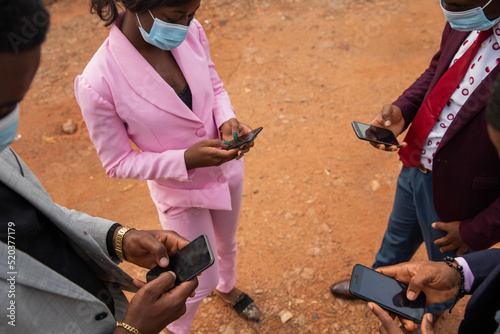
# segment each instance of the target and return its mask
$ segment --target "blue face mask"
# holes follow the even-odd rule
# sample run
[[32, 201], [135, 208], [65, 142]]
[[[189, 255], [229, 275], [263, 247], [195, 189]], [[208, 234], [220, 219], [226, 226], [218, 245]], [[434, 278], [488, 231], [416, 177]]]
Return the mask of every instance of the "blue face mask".
[[456, 12], [449, 11], [444, 8], [443, 0], [441, 0], [440, 3], [446, 19], [450, 24], [453, 29], [461, 31], [482, 31], [487, 30], [491, 28], [500, 21], [500, 17], [494, 20], [495, 21], [490, 21], [485, 15], [483, 10], [493, 1], [491, 0], [483, 7], [477, 7], [469, 10]]
[[17, 132], [19, 121], [19, 103], [13, 111], [6, 116], [0, 120], [0, 152], [7, 148], [14, 140]]
[[[149, 43], [163, 50], [167, 51], [175, 48], [179, 46], [186, 38], [187, 34], [189, 30], [189, 26], [186, 26], [178, 24], [173, 24], [165, 22], [154, 17], [150, 11], [149, 12], [154, 20], [152, 27], [149, 33], [144, 30], [137, 14], [136, 15], [138, 21], [140, 26], [139, 29], [144, 40]], [[192, 21], [188, 24], [190, 25]]]

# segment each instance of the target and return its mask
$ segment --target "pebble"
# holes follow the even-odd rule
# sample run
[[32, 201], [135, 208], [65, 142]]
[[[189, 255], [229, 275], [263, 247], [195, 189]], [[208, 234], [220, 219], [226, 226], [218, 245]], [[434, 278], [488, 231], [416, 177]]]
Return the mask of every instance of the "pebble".
[[63, 123], [62, 127], [62, 131], [67, 134], [74, 134], [77, 130], [77, 126], [75, 123], [72, 119], [68, 119], [67, 121]]
[[293, 314], [289, 311], [287, 310], [283, 310], [277, 315], [279, 315], [282, 323], [286, 323], [288, 321], [293, 318]]
[[224, 334], [235, 334], [235, 330], [231, 327], [230, 326], [226, 326], [222, 325], [219, 329], [219, 333]]
[[373, 192], [374, 190], [374, 192], [380, 189], [381, 187], [380, 183], [377, 181], [373, 180], [370, 182], [370, 186], [372, 190]]
[[312, 279], [314, 276], [314, 270], [311, 268], [304, 268], [301, 274], [300, 273], [301, 278], [308, 280]]

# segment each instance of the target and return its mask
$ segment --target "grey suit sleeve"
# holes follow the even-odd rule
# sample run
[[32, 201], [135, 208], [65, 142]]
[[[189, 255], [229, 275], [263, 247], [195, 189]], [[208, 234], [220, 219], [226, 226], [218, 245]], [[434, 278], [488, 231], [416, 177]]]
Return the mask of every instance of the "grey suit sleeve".
[[[57, 206], [66, 213], [76, 223], [83, 229], [91, 235], [93, 239], [97, 242], [100, 247], [107, 256], [112, 257], [109, 253], [107, 248], [106, 241], [107, 234], [112, 225], [114, 225], [116, 222], [102, 218], [90, 216], [90, 215], [75, 210], [71, 210], [59, 205]], [[121, 262], [117, 257], [113, 257], [114, 262]]]

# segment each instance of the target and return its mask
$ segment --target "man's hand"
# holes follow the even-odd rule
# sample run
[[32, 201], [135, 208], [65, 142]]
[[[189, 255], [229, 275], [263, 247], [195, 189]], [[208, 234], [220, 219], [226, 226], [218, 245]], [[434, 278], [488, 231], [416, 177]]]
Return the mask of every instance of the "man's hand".
[[[402, 132], [405, 124], [401, 109], [394, 105], [388, 104], [383, 106], [382, 111], [368, 124], [384, 128], [391, 130], [394, 133], [396, 137]], [[399, 148], [396, 145], [388, 146], [371, 142], [371, 145], [379, 149], [387, 151], [395, 151]], [[407, 145], [404, 141], [399, 144], [403, 147]]]
[[459, 229], [461, 221], [446, 222], [448, 223], [440, 222], [436, 222], [431, 225], [435, 229], [444, 231], [448, 233], [447, 235], [441, 238], [436, 240], [434, 243], [439, 246], [443, 246], [440, 249], [441, 252], [445, 252], [457, 250], [456, 253], [457, 255], [461, 255], [465, 253], [468, 249], [467, 244], [462, 240], [460, 236]]
[[377, 268], [376, 271], [396, 279], [403, 282], [408, 283], [407, 298], [414, 301], [423, 290], [426, 295], [426, 301], [427, 305], [441, 303], [445, 302], [456, 297], [461, 279], [459, 274], [455, 269], [451, 268], [444, 262], [420, 261], [408, 262], [386, 267]]
[[188, 244], [190, 242], [173, 231], [156, 230], [150, 231], [131, 230], [124, 235], [123, 242], [123, 253], [126, 260], [142, 267], [150, 269], [158, 265], [165, 267], [169, 264], [168, 256], [173, 254]]
[[[378, 317], [381, 322], [381, 327], [378, 331], [382, 334], [403, 334], [410, 333], [418, 329], [418, 325], [408, 320], [403, 322], [403, 326], [399, 327], [398, 325], [389, 314], [376, 304], [371, 302], [367, 305], [373, 313]], [[432, 314], [425, 314], [422, 320], [422, 334], [434, 334], [432, 321], [433, 317]]]
[[[174, 285], [175, 279], [175, 274], [171, 272], [163, 273], [154, 280], [146, 284], [138, 280], [134, 280], [134, 284], [140, 289], [132, 299], [129, 305], [123, 322], [133, 326], [143, 334], [157, 334], [169, 324], [177, 319], [185, 313], [186, 309], [185, 303], [188, 297], [194, 296], [194, 291], [198, 285], [197, 278], [184, 282], [168, 292], [165, 292]], [[114, 333], [119, 333], [121, 329], [117, 328]]]

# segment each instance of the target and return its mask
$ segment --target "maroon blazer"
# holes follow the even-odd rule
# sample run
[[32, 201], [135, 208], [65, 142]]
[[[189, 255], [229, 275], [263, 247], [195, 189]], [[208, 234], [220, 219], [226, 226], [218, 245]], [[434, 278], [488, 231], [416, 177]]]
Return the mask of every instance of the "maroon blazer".
[[[500, 71], [500, 66], [496, 66], [477, 88], [460, 110], [443, 137], [433, 160], [433, 200], [436, 211], [442, 222], [461, 221], [460, 234], [463, 241], [474, 251], [488, 248], [500, 241], [500, 160], [496, 151], [488, 136], [484, 110], [494, 82]], [[453, 30], [447, 22], [443, 32], [440, 50], [436, 53], [427, 69], [393, 104], [401, 108], [405, 121], [406, 127], [412, 122], [424, 100], [440, 78], [448, 68], [454, 56], [469, 33]]]

